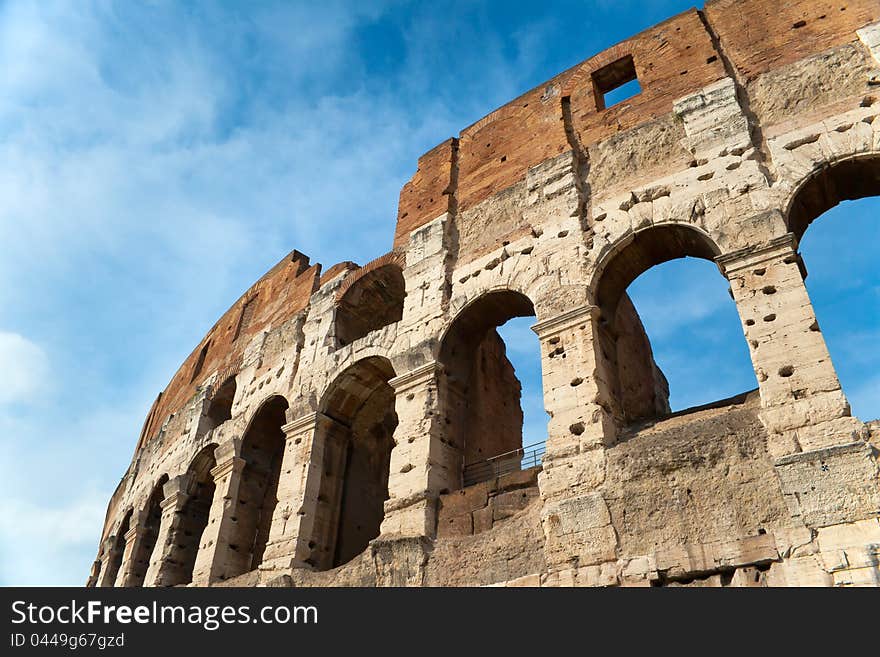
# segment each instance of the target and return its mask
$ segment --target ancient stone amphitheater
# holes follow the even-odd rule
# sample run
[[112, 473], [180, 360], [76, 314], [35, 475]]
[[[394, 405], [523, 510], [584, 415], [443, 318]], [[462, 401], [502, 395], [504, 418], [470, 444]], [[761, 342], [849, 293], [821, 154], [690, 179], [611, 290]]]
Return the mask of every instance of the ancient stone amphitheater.
[[[211, 329], [156, 400], [142, 428], [132, 462], [112, 497], [89, 586], [253, 585], [762, 586], [879, 584], [880, 537], [879, 425], [852, 418], [804, 284], [807, 269], [797, 245], [813, 220], [841, 201], [880, 194], [880, 4], [875, 0], [716, 0], [668, 20], [579, 64], [495, 111], [421, 157], [413, 178], [401, 191], [392, 251], [361, 267], [348, 261], [323, 269], [295, 250], [252, 286]], [[670, 415], [667, 387], [626, 289], [635, 278], [655, 265], [684, 256], [711, 259], [728, 281], [760, 388], [736, 398]], [[523, 453], [519, 386], [495, 327], [521, 316], [535, 316], [548, 421], [545, 453]], [[606, 108], [606, 95], [635, 78], [642, 92]]]

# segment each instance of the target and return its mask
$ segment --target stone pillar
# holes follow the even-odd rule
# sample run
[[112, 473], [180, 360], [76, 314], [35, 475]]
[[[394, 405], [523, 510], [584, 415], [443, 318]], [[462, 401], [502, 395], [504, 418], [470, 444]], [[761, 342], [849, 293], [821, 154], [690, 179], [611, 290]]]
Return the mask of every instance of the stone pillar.
[[135, 559], [141, 551], [143, 541], [146, 534], [147, 513], [142, 511], [132, 515], [132, 524], [125, 536], [125, 544], [122, 563], [116, 578], [115, 587], [128, 587], [137, 586], [142, 583], [137, 573], [142, 564], [136, 563]]
[[545, 407], [549, 415], [547, 448], [538, 481], [543, 503], [541, 520], [545, 539], [545, 557], [551, 568], [575, 562], [583, 566], [614, 560], [617, 548], [617, 538], [605, 500], [597, 488], [603, 483], [605, 475], [605, 450], [616, 440], [616, 427], [612, 410], [614, 406], [610, 374], [602, 350], [599, 309], [594, 306], [581, 306], [539, 322], [533, 328], [541, 343], [542, 367]]
[[88, 579], [86, 583], [86, 588], [92, 588], [96, 586], [102, 573], [103, 561], [99, 558], [93, 562]]
[[458, 489], [461, 479], [461, 450], [444, 441], [444, 428], [445, 414], [439, 388], [445, 375], [438, 363], [433, 361], [388, 381], [396, 395], [395, 407], [398, 423], [394, 433], [395, 446], [391, 453], [389, 476], [389, 498], [386, 502], [380, 537], [384, 539], [403, 537], [435, 536], [437, 503], [440, 492]]
[[297, 459], [300, 484], [298, 488], [299, 504], [290, 508], [294, 513], [292, 527], [288, 519], [288, 528], [293, 567], [327, 569], [332, 566], [338, 528], [342, 489], [344, 484], [348, 428], [323, 413], [313, 413], [287, 424], [285, 429], [291, 437]]
[[546, 499], [563, 494], [569, 489], [590, 489], [601, 483], [604, 473], [604, 448], [614, 443], [616, 432], [613, 418], [608, 376], [604, 371], [599, 340], [599, 309], [594, 306], [582, 306], [539, 322], [532, 327], [541, 343], [542, 375], [545, 408], [550, 416], [544, 467], [539, 479], [542, 496]]
[[466, 450], [468, 431], [468, 399], [464, 381], [459, 380], [444, 370], [438, 372], [438, 392], [441, 412], [444, 424], [443, 429], [443, 441], [456, 451], [450, 453], [450, 461], [448, 465], [449, 490], [461, 489], [464, 485], [464, 471], [467, 464]]
[[179, 566], [176, 559], [178, 533], [181, 520], [180, 516], [189, 497], [188, 490], [192, 480], [192, 475], [188, 473], [170, 480], [163, 487], [164, 498], [161, 504], [161, 519], [155, 547], [153, 551], [149, 565], [144, 578], [144, 586], [167, 586], [166, 577]]
[[103, 543], [101, 553], [103, 555], [101, 559], [102, 563], [99, 576], [97, 580], [96, 586], [101, 587], [113, 587], [115, 584], [115, 580], [118, 573], [118, 569], [114, 572], [112, 569], [112, 565], [119, 556], [120, 549], [117, 544], [117, 537], [111, 534]]
[[718, 257], [717, 262], [730, 282], [759, 384], [762, 407], [762, 420], [770, 433], [769, 450], [774, 457], [851, 443], [859, 437], [862, 424], [850, 415], [850, 408], [841, 387], [804, 284], [805, 270], [796, 250], [796, 241], [791, 233], [759, 247], [745, 249]]
[[[270, 538], [266, 548], [262, 568], [317, 567], [322, 565], [316, 555], [326, 548], [327, 534], [336, 528], [330, 526], [333, 520], [327, 517], [331, 500], [322, 495], [322, 488], [341, 486], [343, 473], [339, 467], [332, 467], [324, 462], [326, 442], [339, 434], [342, 429], [334, 430], [338, 423], [322, 413], [314, 412], [296, 419], [282, 427], [286, 440], [277, 495], [278, 500], [273, 517]], [[339, 496], [331, 495], [333, 501]]]
[[[204, 530], [195, 563], [192, 584], [204, 586], [215, 581], [225, 579], [231, 573], [239, 574], [244, 571], [239, 567], [243, 551], [233, 544], [237, 523], [238, 493], [245, 462], [240, 456], [241, 444], [240, 439], [234, 439], [219, 446], [215, 451], [216, 466], [210, 471], [216, 486], [207, 526]], [[245, 557], [249, 554], [249, 550], [244, 550]]]

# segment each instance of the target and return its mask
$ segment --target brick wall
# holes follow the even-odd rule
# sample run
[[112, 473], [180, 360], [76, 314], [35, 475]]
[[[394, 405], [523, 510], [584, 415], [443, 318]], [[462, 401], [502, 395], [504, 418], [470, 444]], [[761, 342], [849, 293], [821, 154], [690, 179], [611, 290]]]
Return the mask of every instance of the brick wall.
[[857, 40], [856, 29], [880, 19], [880, 3], [875, 0], [791, 0], [779, 1], [757, 0], [709, 0], [703, 12], [719, 38], [726, 54], [748, 81], [759, 75], [837, 46]]
[[458, 143], [456, 139], [448, 139], [419, 158], [417, 171], [413, 177], [401, 190], [399, 202], [397, 223], [393, 247], [405, 246], [408, 242], [410, 232], [450, 210], [452, 206]]
[[[566, 85], [563, 93], [571, 98], [572, 123], [581, 143], [587, 146], [608, 138], [619, 132], [672, 112], [672, 104], [674, 100], [697, 90], [725, 76], [724, 66], [697, 11], [691, 10], [664, 22], [587, 60], [578, 66]], [[627, 56], [632, 57], [641, 87], [641, 93], [629, 100], [604, 110], [597, 109], [592, 75], [605, 66]]]

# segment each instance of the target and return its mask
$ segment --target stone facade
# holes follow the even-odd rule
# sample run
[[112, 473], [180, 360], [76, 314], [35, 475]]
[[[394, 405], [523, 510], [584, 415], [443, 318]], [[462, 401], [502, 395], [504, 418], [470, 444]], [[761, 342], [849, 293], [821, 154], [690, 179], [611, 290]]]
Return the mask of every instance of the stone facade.
[[[244, 585], [768, 586], [880, 585], [880, 475], [877, 426], [852, 417], [808, 296], [798, 242], [813, 220], [841, 201], [880, 194], [880, 5], [874, 0], [713, 1], [656, 26], [581, 63], [497, 110], [423, 156], [402, 192], [392, 251], [362, 267], [346, 261], [323, 271], [295, 250], [265, 275], [219, 320], [158, 397], [142, 429], [133, 460], [110, 502], [90, 586]], [[729, 282], [759, 385], [757, 392], [670, 417], [668, 389], [625, 288], [649, 267], [684, 256], [712, 259]], [[521, 444], [519, 388], [494, 328], [516, 316], [534, 316], [541, 354], [547, 438], [542, 467], [464, 485], [467, 467], [501, 458]], [[604, 94], [637, 76], [641, 93], [607, 108]]]

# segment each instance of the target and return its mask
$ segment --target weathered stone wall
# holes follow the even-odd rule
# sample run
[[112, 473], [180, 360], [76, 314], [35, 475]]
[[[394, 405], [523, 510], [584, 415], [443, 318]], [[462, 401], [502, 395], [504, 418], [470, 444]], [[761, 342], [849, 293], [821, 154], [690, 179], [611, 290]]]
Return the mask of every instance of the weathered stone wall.
[[[197, 346], [148, 413], [131, 465], [111, 500], [90, 585], [248, 584], [297, 585], [672, 585], [676, 586], [877, 585], [880, 503], [877, 426], [852, 417], [807, 293], [798, 242], [815, 217], [842, 201], [880, 193], [880, 6], [874, 0], [769, 2], [762, 0], [715, 0], [662, 23], [577, 65], [495, 111], [421, 157], [401, 196], [392, 251], [363, 267], [342, 262], [324, 271], [294, 251], [244, 294]], [[760, 388], [751, 394], [675, 416], [668, 415], [668, 388], [625, 291], [630, 282], [652, 266], [684, 255], [714, 260], [728, 281]], [[478, 344], [511, 317], [535, 315], [548, 424], [542, 468], [464, 487], [464, 465], [519, 445], [519, 388], [499, 343]], [[278, 459], [253, 454], [255, 419], [272, 399], [285, 402], [263, 433], [282, 437]], [[606, 108], [604, 93], [635, 75], [643, 91], [624, 102]], [[363, 509], [344, 502], [346, 486], [362, 481]], [[178, 550], [184, 531], [198, 547]], [[374, 448], [390, 438], [391, 455]], [[242, 518], [255, 504], [266, 512]]]
[[619, 401], [623, 417], [630, 421], [666, 414], [670, 412], [668, 383], [663, 373], [654, 361], [650, 342], [639, 317], [629, 298], [625, 294], [617, 306], [612, 330], [616, 336], [610, 342], [614, 342], [614, 348], [612, 353], [609, 345], [609, 360], [616, 370], [616, 381], [615, 396]]
[[504, 344], [497, 332], [491, 329], [479, 346], [473, 362], [467, 394], [467, 409], [465, 419], [464, 464], [468, 465], [518, 449], [522, 444], [522, 431], [523, 415], [520, 405], [521, 387], [510, 362], [506, 357]]
[[438, 503], [438, 515], [437, 538], [474, 535], [491, 530], [497, 522], [502, 521], [529, 506], [539, 495], [537, 480], [538, 468], [508, 473], [440, 496]]

